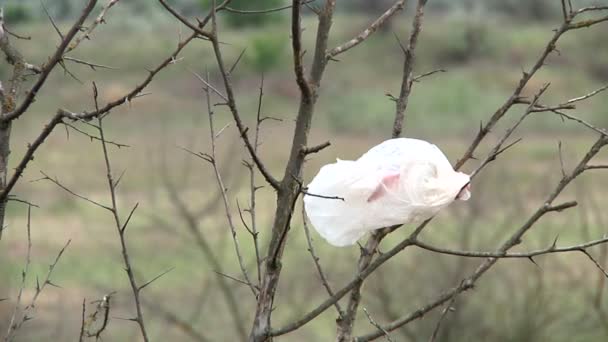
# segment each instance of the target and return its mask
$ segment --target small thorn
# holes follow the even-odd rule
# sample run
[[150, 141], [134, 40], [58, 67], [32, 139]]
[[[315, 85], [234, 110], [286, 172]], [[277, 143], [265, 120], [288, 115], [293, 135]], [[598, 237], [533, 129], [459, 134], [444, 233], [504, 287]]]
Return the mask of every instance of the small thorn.
[[531, 255], [529, 258], [528, 256], [529, 261], [533, 263], [535, 265], [540, 269], [542, 269], [536, 262]]

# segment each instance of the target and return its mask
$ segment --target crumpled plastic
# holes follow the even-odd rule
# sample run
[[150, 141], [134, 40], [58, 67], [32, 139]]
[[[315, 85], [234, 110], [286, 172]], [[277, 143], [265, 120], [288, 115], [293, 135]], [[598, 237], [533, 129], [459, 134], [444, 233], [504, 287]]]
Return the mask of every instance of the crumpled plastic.
[[395, 225], [416, 223], [421, 222], [433, 216], [456, 199], [468, 200], [470, 196], [469, 175], [455, 171], [444, 154], [434, 145], [423, 140], [403, 138], [398, 138], [386, 141], [374, 147], [355, 161], [339, 160], [335, 163], [323, 166], [308, 186], [304, 200], [305, 210], [311, 223], [318, 233], [329, 243], [336, 246], [347, 246], [353, 244], [367, 233], [374, 230]]

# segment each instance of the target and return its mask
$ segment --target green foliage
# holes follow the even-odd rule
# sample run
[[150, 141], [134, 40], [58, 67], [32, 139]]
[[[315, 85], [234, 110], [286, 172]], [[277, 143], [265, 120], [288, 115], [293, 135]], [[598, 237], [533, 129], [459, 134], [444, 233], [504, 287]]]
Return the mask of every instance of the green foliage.
[[285, 48], [287, 44], [287, 39], [282, 35], [276, 35], [268, 34], [266, 35], [253, 38], [249, 49], [246, 53], [246, 62], [257, 72], [267, 72], [280, 65], [281, 60], [284, 54]]
[[[284, 11], [260, 14], [245, 14], [223, 11], [221, 15], [224, 17], [229, 25], [236, 28], [251, 27], [259, 27], [280, 20]], [[234, 0], [230, 2], [230, 7], [236, 10], [249, 11], [262, 10], [276, 8], [285, 5], [285, 2], [281, 0], [258, 0], [254, 1], [250, 0]], [[198, 0], [204, 10], [207, 10], [210, 6], [210, 0]]]
[[6, 22], [11, 24], [15, 24], [28, 21], [32, 19], [32, 15], [28, 7], [22, 4], [8, 4], [4, 9], [4, 18]]

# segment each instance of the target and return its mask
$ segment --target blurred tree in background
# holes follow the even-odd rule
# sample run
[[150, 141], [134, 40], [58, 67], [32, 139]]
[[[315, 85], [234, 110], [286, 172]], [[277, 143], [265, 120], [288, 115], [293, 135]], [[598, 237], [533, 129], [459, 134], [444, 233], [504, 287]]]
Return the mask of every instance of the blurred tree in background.
[[11, 3], [6, 6], [4, 10], [4, 14], [7, 21], [16, 23], [20, 23], [31, 19], [31, 13], [28, 7], [22, 4], [18, 3]]
[[257, 72], [267, 72], [275, 67], [280, 65], [280, 61], [284, 54], [284, 52], [289, 43], [287, 37], [282, 35], [270, 35], [266, 34], [264, 35], [253, 38], [251, 43], [250, 52], [246, 54], [246, 62]]

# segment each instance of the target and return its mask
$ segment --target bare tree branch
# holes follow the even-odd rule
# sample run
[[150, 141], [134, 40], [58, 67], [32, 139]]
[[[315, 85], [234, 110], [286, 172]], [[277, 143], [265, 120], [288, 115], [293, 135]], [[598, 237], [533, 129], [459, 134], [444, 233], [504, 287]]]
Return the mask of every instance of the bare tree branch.
[[442, 311], [439, 320], [438, 320], [431, 336], [429, 340], [429, 342], [435, 342], [439, 334], [441, 324], [447, 315], [448, 312], [453, 310], [452, 306], [456, 298], [456, 296], [454, 296]]
[[92, 33], [98, 25], [105, 22], [105, 18], [109, 9], [119, 2], [121, 0], [108, 0], [107, 4], [102, 8], [101, 12], [92, 24], [90, 24], [86, 30], [69, 45], [65, 52], [66, 54], [69, 53], [77, 48], [84, 39], [89, 39]]
[[76, 193], [61, 183], [58, 179], [49, 177], [47, 174], [42, 171], [39, 172], [44, 176], [41, 180], [47, 180], [53, 183], [59, 187], [63, 190], [76, 197], [86, 201], [95, 205], [103, 209], [110, 211], [112, 211], [112, 208], [106, 205], [100, 203], [82, 195]]
[[25, 266], [22, 272], [21, 277], [21, 282], [18, 293], [16, 303], [11, 316], [7, 333], [5, 337], [5, 341], [10, 341], [12, 335], [13, 335], [15, 327], [15, 321], [21, 302], [23, 291], [25, 288], [25, 283], [28, 273], [31, 262], [31, 249], [32, 245], [31, 238], [31, 206], [28, 206], [27, 219], [27, 250]]
[[[104, 157], [109, 194], [111, 199], [112, 206], [110, 210], [113, 216], [115, 225], [120, 239], [121, 247], [121, 254], [132, 292], [136, 310], [136, 317], [131, 319], [137, 323], [142, 336], [145, 342], [149, 342], [148, 334], [145, 327], [140, 301], [140, 292], [148, 283], [147, 283], [142, 286], [138, 286], [136, 282], [127, 247], [125, 233], [127, 220], [124, 225], [123, 225], [119, 216], [119, 212], [117, 204], [116, 191], [115, 183], [113, 178], [111, 165], [104, 133], [102, 118], [98, 118], [98, 125], [101, 142], [102, 151]], [[133, 212], [133, 210], [129, 216], [129, 219]]]
[[[266, 14], [281, 11], [287, 9], [289, 9], [293, 7], [292, 5], [288, 5], [284, 6], [275, 8], [259, 10], [242, 10], [229, 7], [225, 7], [225, 11], [238, 14], [242, 14], [246, 15], [251, 14]], [[302, 3], [302, 5], [306, 5], [315, 1], [317, 0], [307, 0]]]
[[[248, 272], [245, 266], [239, 242], [236, 231], [236, 228], [233, 221], [226, 188], [222, 179], [222, 177], [217, 166], [216, 145], [216, 136], [214, 128], [214, 121], [213, 119], [214, 113], [211, 107], [211, 102], [210, 91], [206, 89], [205, 93], [206, 95], [207, 109], [209, 120], [209, 125], [211, 144], [211, 154], [209, 160], [213, 168], [215, 176], [223, 202], [226, 217], [232, 237], [238, 262], [246, 283], [249, 287], [256, 298], [258, 294], [255, 286], [254, 286], [249, 277]], [[209, 77], [207, 73], [207, 84]]]
[[[72, 240], [68, 240], [67, 242], [59, 252], [53, 262], [49, 265], [49, 269], [43, 282], [39, 283], [37, 278], [37, 280], [35, 292], [29, 304], [25, 307], [21, 313], [21, 318], [15, 322], [11, 318], [11, 324], [9, 325], [9, 329], [5, 338], [5, 342], [10, 342], [14, 340], [16, 332], [21, 328], [24, 323], [32, 319], [33, 319], [32, 314], [36, 306], [36, 302], [39, 296], [47, 285], [58, 286], [51, 282], [50, 278], [56, 266], [64, 252]], [[31, 241], [28, 241], [28, 248], [31, 248]], [[26, 275], [22, 275], [22, 283], [24, 279]], [[29, 258], [29, 252], [28, 250], [28, 260]], [[29, 226], [28, 228], [28, 234], [29, 232]]]
[[247, 135], [247, 130], [242, 121], [238, 110], [236, 104], [235, 96], [232, 87], [230, 76], [225, 67], [220, 48], [217, 28], [216, 17], [215, 19], [216, 12], [214, 7], [211, 14], [212, 28], [212, 32], [210, 38], [212, 44], [218, 67], [222, 76], [226, 93], [228, 99], [227, 104], [231, 112], [240, 134], [243, 141], [250, 154], [259, 170], [269, 184], [275, 189], [279, 189], [279, 183], [269, 172], [265, 164], [260, 160], [255, 151], [254, 147], [251, 143]]
[[[563, 177], [552, 192], [548, 196], [543, 203], [528, 220], [505, 241], [496, 252], [501, 253], [505, 253], [520, 242], [522, 237], [533, 227], [535, 223], [547, 213], [560, 209], [568, 205], [552, 207], [551, 204], [566, 187], [569, 184], [584, 171], [588, 163], [608, 142], [607, 136], [601, 136], [590, 149], [571, 173]], [[489, 257], [469, 276], [462, 281], [459, 285], [449, 290], [418, 310], [408, 315], [402, 317], [382, 327], [387, 331], [391, 331], [425, 315], [425, 314], [449, 300], [455, 295], [471, 288], [478, 279], [501, 258]], [[361, 342], [374, 340], [382, 335], [376, 332], [356, 338], [355, 341]], [[407, 241], [411, 244], [415, 244], [411, 237]]]
[[[312, 258], [320, 278], [321, 282], [323, 286], [326, 290], [330, 297], [334, 297], [334, 291], [332, 290], [319, 262], [319, 258], [316, 254], [312, 241], [309, 228], [307, 223], [305, 210], [303, 206], [302, 211], [302, 218], [303, 226], [308, 246], [308, 250]], [[334, 305], [338, 313], [339, 318], [342, 318], [344, 314], [340, 305], [337, 301]]]
[[74, 23], [68, 32], [66, 33], [64, 38], [55, 52], [50, 58], [48, 62], [41, 68], [42, 70], [37, 80], [27, 93], [25, 98], [19, 106], [10, 112], [5, 112], [0, 119], [3, 123], [7, 123], [21, 116], [29, 107], [33, 103], [38, 92], [42, 87], [50, 74], [57, 64], [61, 61], [68, 46], [79, 31], [82, 25], [94, 8], [98, 0], [89, 0], [78, 19]]
[[[250, 336], [251, 342], [258, 342], [271, 340], [271, 317], [274, 299], [281, 271], [281, 261], [293, 211], [301, 189], [301, 175], [305, 157], [301, 152], [303, 147], [307, 146], [310, 128], [319, 86], [327, 63], [325, 56], [329, 33], [331, 28], [333, 13], [336, 4], [335, 0], [327, 0], [323, 8], [319, 13], [319, 20], [311, 70], [305, 86], [301, 81], [301, 75], [298, 83], [301, 94], [299, 108], [295, 126], [290, 154], [277, 195], [277, 207], [275, 211], [273, 226], [265, 266], [265, 272], [262, 278], [262, 282], [252, 330]], [[297, 40], [301, 38], [300, 23], [300, 8], [302, 1], [294, 0], [292, 10], [292, 44], [295, 62], [301, 58], [300, 44]], [[297, 74], [299, 68], [295, 67]]]
[[329, 60], [342, 53], [358, 45], [364, 41], [368, 38], [389, 20], [395, 14], [403, 9], [406, 0], [397, 1], [387, 10], [364, 30], [360, 33], [354, 38], [334, 48], [327, 52], [326, 58]]
[[388, 342], [394, 342], [389, 333], [390, 332], [385, 331], [372, 317], [369, 313], [367, 309], [364, 306], [362, 309], [367, 317], [369, 322], [381, 332], [383, 333], [385, 337]]

